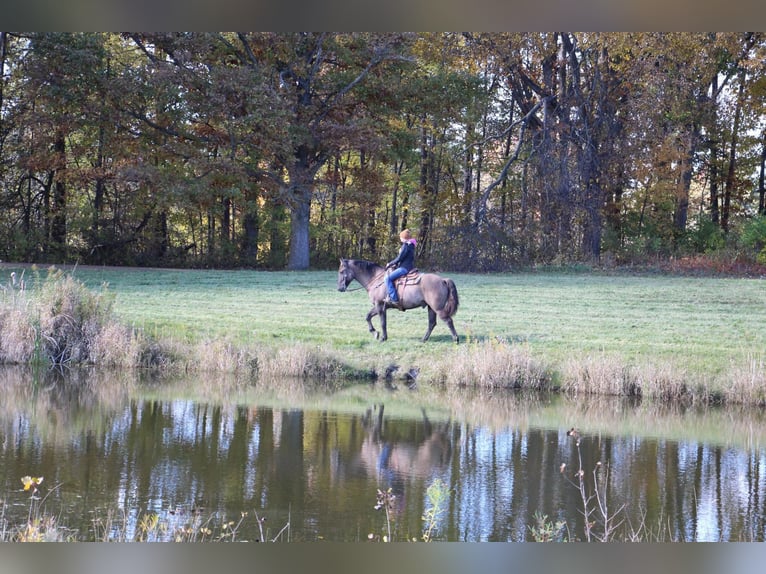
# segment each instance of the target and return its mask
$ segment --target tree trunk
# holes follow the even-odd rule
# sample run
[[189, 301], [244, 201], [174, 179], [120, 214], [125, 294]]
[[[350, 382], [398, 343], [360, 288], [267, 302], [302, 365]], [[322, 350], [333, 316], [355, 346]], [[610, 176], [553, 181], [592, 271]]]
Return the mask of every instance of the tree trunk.
[[257, 262], [259, 233], [259, 226], [258, 215], [254, 206], [248, 209], [244, 215], [243, 220], [243, 229], [242, 252], [243, 262], [248, 265], [255, 266]]
[[603, 222], [603, 212], [605, 201], [604, 192], [601, 185], [601, 176], [596, 149], [597, 141], [591, 141], [592, 145], [587, 146], [585, 152], [585, 182], [585, 220], [583, 226], [583, 239], [582, 252], [585, 257], [596, 261], [600, 259]]
[[760, 168], [758, 192], [759, 196], [759, 206], [758, 211], [759, 215], [766, 215], [766, 203], [765, 205], [766, 197], [765, 179], [766, 173], [766, 130], [764, 130], [761, 156], [760, 161]]
[[744, 74], [742, 74], [736, 103], [735, 114], [732, 132], [728, 168], [724, 191], [724, 199], [721, 217], [721, 227], [726, 234], [729, 230], [729, 222], [731, 206], [731, 200], [735, 182], [738, 136], [740, 126], [742, 110], [742, 104], [744, 95], [745, 79]]
[[231, 215], [232, 209], [232, 200], [228, 197], [224, 197], [222, 200], [222, 212], [220, 236], [222, 242], [222, 246], [225, 250], [232, 238], [232, 219]]
[[710, 195], [709, 199], [710, 205], [710, 211], [711, 221], [716, 224], [718, 224], [720, 220], [719, 198], [718, 183], [718, 143], [712, 140], [710, 148]]
[[215, 250], [216, 240], [215, 230], [217, 221], [215, 211], [213, 208], [207, 208], [207, 255], [209, 259], [212, 256]]
[[543, 185], [540, 195], [540, 216], [542, 228], [542, 236], [540, 244], [541, 255], [544, 260], [550, 260], [555, 257], [557, 249], [556, 237], [558, 233], [557, 224], [559, 217], [558, 193], [560, 184], [556, 176], [555, 151], [556, 108], [558, 104], [556, 97], [554, 77], [554, 55], [549, 55], [542, 62], [543, 83], [546, 89], [547, 96], [544, 100], [542, 126], [539, 143], [534, 146], [538, 150], [537, 173], [535, 179]]
[[686, 229], [688, 217], [689, 197], [693, 172], [693, 159], [696, 147], [696, 127], [689, 126], [688, 131], [687, 140], [681, 150], [680, 172], [678, 178], [676, 186], [676, 200], [673, 221], [674, 234], [678, 238]]
[[105, 137], [105, 131], [103, 124], [99, 126], [98, 137], [98, 144], [97, 156], [95, 166], [98, 174], [95, 183], [93, 203], [93, 213], [90, 236], [90, 249], [96, 263], [105, 263], [101, 235], [101, 218], [105, 194], [105, 180], [103, 176]]
[[[8, 32], [0, 32], [0, 111], [4, 110], [4, 89], [5, 83], [4, 76], [5, 67], [8, 51]], [[0, 114], [0, 133], [4, 133], [3, 124], [3, 118], [4, 114]], [[0, 139], [0, 151], [2, 151], [2, 146], [5, 140], [4, 137]]]
[[404, 160], [395, 162], [395, 177], [392, 195], [392, 202], [390, 222], [390, 236], [396, 236], [399, 230], [398, 227], [399, 223], [398, 204], [398, 194], [401, 182], [401, 177], [404, 165]]
[[[468, 224], [471, 219], [471, 210], [473, 191], [473, 182], [474, 178], [473, 171], [473, 147], [469, 143], [466, 147], [463, 157], [463, 183], [462, 196], [463, 200], [462, 211], [462, 219], [461, 224]], [[466, 142], [471, 138], [470, 127], [466, 124]], [[478, 202], [477, 209], [478, 211]]]
[[52, 214], [50, 238], [52, 255], [56, 257], [65, 257], [66, 253], [66, 244], [67, 222], [66, 212], [67, 206], [67, 190], [65, 178], [66, 164], [66, 157], [65, 138], [63, 132], [58, 132], [54, 144], [54, 151], [56, 155], [56, 176], [53, 191]]
[[286, 217], [286, 209], [282, 204], [269, 199], [266, 204], [265, 209], [266, 215], [265, 220], [268, 231], [269, 249], [267, 254], [265, 263], [270, 268], [275, 269], [284, 268], [286, 260], [286, 238], [283, 232], [283, 223]]
[[293, 202], [290, 209], [291, 218], [290, 231], [289, 253], [287, 266], [288, 270], [305, 270], [309, 268], [310, 262], [309, 248], [310, 206], [311, 193], [304, 190], [296, 189], [293, 193]]
[[[710, 209], [711, 221], [717, 224], [720, 218], [719, 209], [718, 184], [718, 155], [719, 151], [718, 147], [719, 143], [717, 140], [718, 132], [715, 128], [717, 123], [717, 106], [713, 104], [712, 109], [713, 116], [712, 123], [714, 127], [713, 135], [710, 139]], [[714, 75], [711, 85], [711, 91], [714, 96], [718, 93], [718, 76]]]
[[299, 147], [294, 161], [288, 170], [289, 183], [288, 192], [288, 199], [291, 218], [290, 223], [290, 231], [289, 250], [287, 266], [288, 270], [307, 270], [310, 265], [310, 212], [315, 176], [323, 163], [322, 161], [310, 161], [308, 150]]
[[[50, 242], [53, 214], [52, 193], [55, 177], [55, 170], [51, 170], [47, 172], [42, 185], [41, 195], [43, 227], [42, 238], [43, 252], [47, 254], [50, 250]], [[34, 181], [34, 174], [30, 171], [28, 175], [28, 180], [30, 183]], [[31, 199], [32, 195], [30, 192], [30, 197], [27, 204], [32, 205]], [[29, 229], [31, 230], [31, 221]]]
[[157, 215], [153, 230], [154, 240], [154, 257], [157, 263], [159, 262], [164, 258], [167, 253], [169, 245], [168, 220], [167, 212], [162, 209]]
[[433, 179], [433, 150], [433, 137], [429, 138], [425, 126], [421, 130], [420, 185], [423, 202], [420, 225], [419, 236], [419, 247], [420, 253], [427, 253], [430, 238], [432, 223], [433, 206], [435, 191]]

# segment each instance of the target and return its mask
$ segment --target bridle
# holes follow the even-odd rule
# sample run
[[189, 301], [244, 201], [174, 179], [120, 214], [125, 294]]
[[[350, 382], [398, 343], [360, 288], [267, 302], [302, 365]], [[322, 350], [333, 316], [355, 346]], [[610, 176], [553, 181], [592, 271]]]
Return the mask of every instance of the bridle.
[[[377, 278], [375, 277], [381, 276], [385, 274], [385, 269], [371, 278], [367, 285], [362, 284], [359, 280], [355, 273], [346, 264], [342, 272], [343, 274], [344, 281], [347, 281], [345, 292], [352, 292], [363, 289], [368, 290], [367, 286]], [[348, 288], [348, 286], [355, 278], [359, 284], [359, 287], [352, 288]]]
[[361, 283], [360, 286], [353, 288], [346, 288], [346, 292], [353, 292], [359, 290], [365, 289], [363, 285], [362, 287]]

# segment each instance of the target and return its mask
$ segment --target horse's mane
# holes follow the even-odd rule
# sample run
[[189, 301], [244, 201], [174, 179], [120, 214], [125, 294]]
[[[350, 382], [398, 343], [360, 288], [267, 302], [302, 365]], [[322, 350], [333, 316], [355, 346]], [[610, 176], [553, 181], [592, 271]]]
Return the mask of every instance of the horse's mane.
[[374, 273], [376, 270], [381, 268], [381, 266], [374, 262], [366, 260], [354, 260], [355, 263], [366, 272], [370, 273]]

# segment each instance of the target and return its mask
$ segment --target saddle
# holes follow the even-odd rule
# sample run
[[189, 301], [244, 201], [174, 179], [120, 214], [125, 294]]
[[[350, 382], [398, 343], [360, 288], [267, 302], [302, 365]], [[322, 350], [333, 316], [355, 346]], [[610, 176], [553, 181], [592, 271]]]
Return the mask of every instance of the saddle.
[[422, 275], [418, 268], [413, 268], [405, 275], [399, 278], [394, 281], [394, 285], [396, 288], [398, 293], [401, 295], [402, 290], [408, 285], [413, 285], [418, 284], [421, 280]]

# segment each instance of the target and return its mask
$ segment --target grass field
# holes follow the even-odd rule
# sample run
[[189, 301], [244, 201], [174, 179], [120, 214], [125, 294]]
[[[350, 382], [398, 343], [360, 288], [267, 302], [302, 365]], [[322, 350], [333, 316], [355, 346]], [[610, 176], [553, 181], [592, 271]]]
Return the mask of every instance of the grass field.
[[[392, 363], [421, 369], [421, 375], [444, 377], [444, 369], [453, 368], [456, 356], [480, 345], [497, 345], [523, 352], [552, 371], [570, 378], [585, 364], [591, 369], [574, 377], [592, 378], [595, 370], [618, 370], [627, 365], [652, 365], [689, 378], [724, 387], [731, 373], [762, 381], [766, 353], [766, 284], [764, 280], [616, 274], [548, 272], [488, 275], [448, 274], [457, 283], [461, 305], [454, 322], [462, 342], [456, 349], [445, 326], [439, 322], [427, 344], [419, 341], [426, 329], [427, 315], [424, 309], [388, 312], [389, 340], [381, 344], [368, 333], [364, 318], [370, 306], [365, 291], [337, 292], [337, 273], [328, 271], [286, 272], [133, 269], [80, 267], [73, 270], [74, 276], [94, 290], [104, 283], [115, 296], [114, 309], [121, 321], [141, 329], [151, 337], [193, 343], [224, 340], [236, 345], [310, 345], [331, 352], [352, 366], [379, 370]], [[17, 268], [7, 265], [1, 271], [0, 284]], [[35, 271], [24, 269], [28, 281]]]

